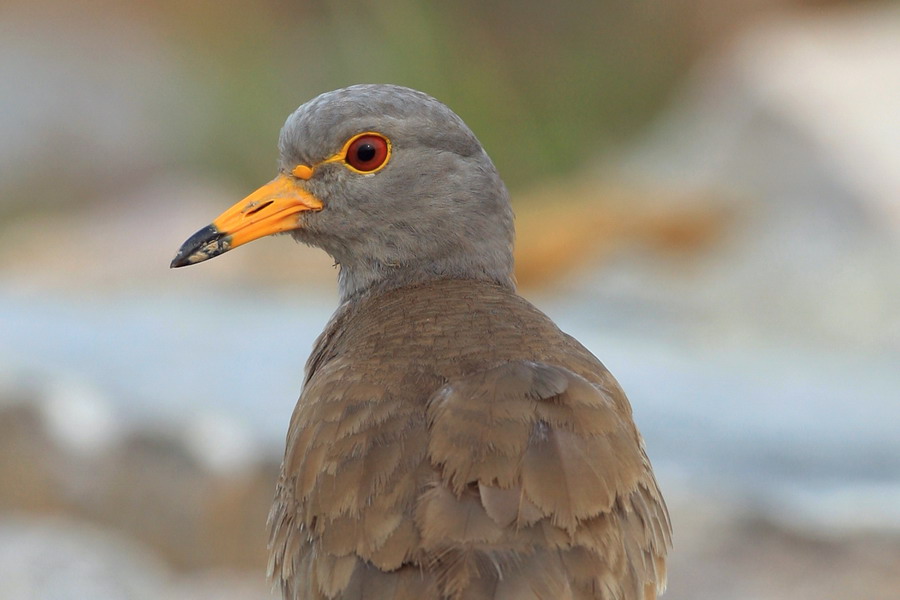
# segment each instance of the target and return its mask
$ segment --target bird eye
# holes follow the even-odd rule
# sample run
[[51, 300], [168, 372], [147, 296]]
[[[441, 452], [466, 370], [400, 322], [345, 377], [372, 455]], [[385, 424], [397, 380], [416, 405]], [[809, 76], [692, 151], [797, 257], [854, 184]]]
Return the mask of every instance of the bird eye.
[[365, 133], [352, 140], [348, 146], [345, 159], [347, 164], [356, 171], [363, 173], [371, 173], [377, 171], [387, 162], [390, 152], [390, 146], [387, 139], [377, 134]]

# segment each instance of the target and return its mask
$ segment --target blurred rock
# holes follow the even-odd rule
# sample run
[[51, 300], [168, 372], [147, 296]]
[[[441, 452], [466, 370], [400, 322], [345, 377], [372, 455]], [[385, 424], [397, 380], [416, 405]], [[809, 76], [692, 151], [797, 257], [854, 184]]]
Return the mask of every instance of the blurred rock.
[[61, 459], [58, 449], [50, 440], [39, 413], [32, 404], [20, 403], [11, 403], [7, 400], [0, 410], [0, 481], [5, 482], [0, 488], [0, 511], [24, 509], [50, 513], [64, 510], [65, 504], [60, 496], [58, 475], [54, 470], [54, 464]]
[[200, 460], [182, 437], [150, 427], [144, 430], [123, 431], [119, 439], [95, 453], [70, 452], [42, 413], [42, 404], [37, 401], [30, 403], [0, 403], [0, 480], [10, 483], [0, 487], [0, 510], [71, 515], [115, 530], [151, 547], [169, 564], [178, 569], [222, 567], [254, 569], [262, 574], [265, 563], [265, 524], [274, 489], [278, 463], [260, 458], [235, 470], [221, 470]]
[[674, 255], [681, 259], [692, 259], [709, 252], [728, 230], [732, 216], [723, 203], [713, 199], [637, 187], [615, 187], [589, 173], [544, 186], [517, 197], [515, 260], [516, 283], [526, 291], [548, 289], [569, 278], [577, 277], [589, 268], [594, 270], [637, 248], [648, 255], [646, 259], [651, 261]]
[[895, 108], [900, 92], [900, 6], [885, 2], [827, 11], [806, 11], [782, 14], [745, 31], [716, 54], [699, 63], [681, 93], [641, 143], [626, 166], [643, 181], [653, 181], [670, 190], [715, 190], [734, 200], [740, 199], [759, 206], [779, 229], [819, 234], [820, 239], [834, 233], [837, 242], [847, 235], [873, 232], [900, 238], [900, 116]]
[[696, 600], [724, 598], [731, 600], [843, 600], [849, 598], [865, 598], [869, 600], [895, 600], [900, 594], [900, 535], [875, 533], [834, 536], [827, 533], [795, 528], [773, 522], [770, 514], [757, 512], [730, 502], [711, 504], [702, 496], [690, 494], [686, 496], [673, 495], [669, 503], [675, 529], [675, 547], [669, 567], [669, 586], [664, 598], [668, 600]]
[[[90, 461], [65, 476], [70, 479], [80, 473], [85, 478], [80, 501], [57, 501], [54, 512], [67, 516], [46, 516], [47, 501], [30, 506], [20, 499], [18, 509], [9, 513], [9, 497], [0, 516], [0, 600], [133, 599], [168, 598], [174, 600], [262, 600], [273, 597], [261, 562], [248, 561], [241, 547], [258, 546], [263, 525], [256, 508], [268, 505], [270, 482], [243, 477], [213, 484], [199, 494], [190, 491], [205, 476], [170, 442], [147, 436], [113, 452], [122, 456], [100, 464]], [[737, 600], [834, 600], [859, 597], [875, 600], [894, 600], [900, 590], [900, 535], [895, 531], [844, 532], [793, 525], [767, 507], [751, 505], [713, 490], [689, 489], [670, 482], [666, 489], [676, 534], [666, 598], [677, 600], [709, 600], [726, 597]], [[14, 416], [7, 409], [0, 413], [0, 425], [9, 425]], [[108, 471], [113, 463], [130, 472], [128, 478]], [[248, 501], [255, 489], [266, 489], [265, 499]], [[119, 479], [118, 486], [95, 485], [98, 480]], [[18, 454], [27, 469], [37, 458]], [[30, 418], [14, 417], [19, 429]], [[70, 481], [58, 485], [59, 490], [72, 487]]]
[[2, 600], [151, 600], [164, 597], [169, 577], [167, 568], [146, 549], [126, 538], [66, 519], [38, 519], [27, 516], [0, 516], [0, 596]]
[[676, 255], [622, 254], [579, 289], [591, 294], [591, 302], [623, 307], [622, 323], [668, 312], [668, 336], [700, 335], [703, 342], [782, 343], [851, 348], [856, 351], [900, 353], [900, 127], [897, 99], [900, 94], [900, 8], [894, 3], [873, 3], [850, 9], [799, 13], [753, 27], [721, 54], [700, 67], [672, 107], [626, 161], [623, 170], [630, 180], [666, 191], [655, 196], [663, 203], [687, 197], [711, 198], [731, 216], [711, 250], [687, 262]]
[[236, 570], [201, 571], [185, 575], [176, 575], [146, 547], [125, 536], [72, 519], [59, 517], [43, 518], [22, 514], [0, 515], [0, 600], [153, 600], [161, 598], [173, 600], [262, 600], [273, 598], [261, 572], [252, 574]]
[[166, 600], [273, 600], [281, 597], [264, 579], [260, 572], [247, 573], [239, 571], [221, 569], [194, 573], [181, 578], [167, 591]]

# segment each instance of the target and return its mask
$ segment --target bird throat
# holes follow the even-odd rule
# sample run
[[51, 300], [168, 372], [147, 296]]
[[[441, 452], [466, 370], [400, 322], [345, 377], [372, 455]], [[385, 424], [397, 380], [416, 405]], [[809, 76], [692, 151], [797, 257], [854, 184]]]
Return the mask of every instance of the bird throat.
[[377, 261], [361, 264], [347, 264], [336, 261], [340, 269], [338, 281], [341, 302], [353, 301], [364, 296], [368, 297], [396, 289], [441, 280], [480, 280], [498, 284], [511, 290], [515, 290], [514, 278], [510, 267], [482, 265], [468, 261], [461, 261], [454, 257], [446, 257], [445, 259], [412, 263], [396, 263]]

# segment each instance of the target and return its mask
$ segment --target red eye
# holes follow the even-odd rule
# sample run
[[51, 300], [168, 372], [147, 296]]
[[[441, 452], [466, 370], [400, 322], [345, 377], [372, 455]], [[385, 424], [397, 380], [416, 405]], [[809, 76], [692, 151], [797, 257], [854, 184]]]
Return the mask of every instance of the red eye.
[[376, 134], [364, 134], [355, 139], [348, 148], [345, 161], [354, 169], [364, 173], [371, 173], [382, 167], [387, 161], [390, 149], [387, 139]]

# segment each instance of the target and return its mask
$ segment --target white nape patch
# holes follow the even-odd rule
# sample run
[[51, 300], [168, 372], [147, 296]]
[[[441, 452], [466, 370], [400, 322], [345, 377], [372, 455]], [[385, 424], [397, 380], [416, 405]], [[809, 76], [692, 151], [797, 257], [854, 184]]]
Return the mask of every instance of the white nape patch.
[[66, 449], [83, 454], [96, 454], [112, 447], [120, 439], [122, 430], [113, 412], [110, 401], [97, 389], [81, 378], [69, 374], [55, 378], [46, 384], [42, 392], [43, 400], [40, 405], [43, 420], [50, 436]]
[[189, 450], [202, 464], [219, 473], [234, 472], [244, 470], [252, 464], [260, 452], [249, 429], [234, 418], [208, 412], [197, 416], [184, 430], [184, 444]]

